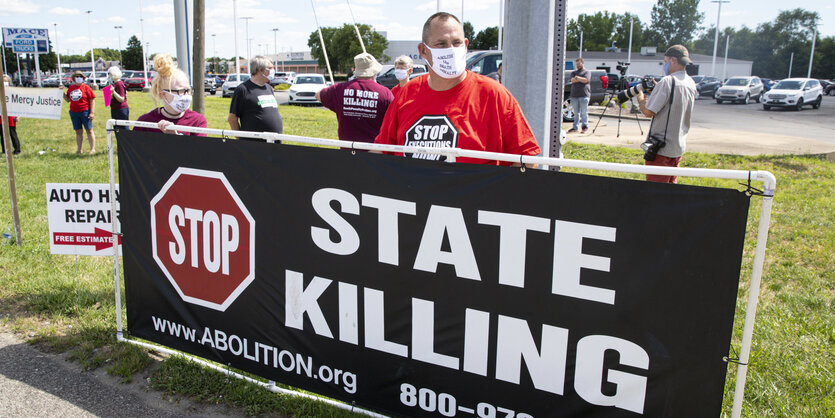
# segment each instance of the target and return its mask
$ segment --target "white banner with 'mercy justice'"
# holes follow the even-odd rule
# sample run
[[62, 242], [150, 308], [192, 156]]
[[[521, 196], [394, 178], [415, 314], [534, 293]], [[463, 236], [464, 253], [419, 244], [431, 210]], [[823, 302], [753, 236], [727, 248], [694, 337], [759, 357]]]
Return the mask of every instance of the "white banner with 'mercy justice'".
[[58, 88], [32, 88], [6, 87], [5, 90], [8, 116], [15, 116], [19, 117], [57, 120], [61, 118], [61, 112], [63, 100], [63, 91]]

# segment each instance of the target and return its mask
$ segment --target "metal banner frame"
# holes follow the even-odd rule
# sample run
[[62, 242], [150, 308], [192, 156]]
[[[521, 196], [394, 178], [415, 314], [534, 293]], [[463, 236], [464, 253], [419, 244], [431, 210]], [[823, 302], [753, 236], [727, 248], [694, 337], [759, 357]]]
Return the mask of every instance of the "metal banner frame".
[[[436, 154], [452, 157], [468, 157], [503, 161], [521, 164], [520, 170], [526, 170], [526, 165], [538, 165], [552, 167], [569, 167], [614, 172], [730, 179], [750, 182], [755, 181], [763, 183], [763, 195], [750, 284], [748, 294], [739, 360], [732, 361], [738, 365], [733, 404], [732, 417], [740, 417], [759, 295], [774, 194], [777, 180], [771, 172], [759, 170], [754, 171], [650, 166], [497, 153], [450, 148], [434, 148], [388, 145], [261, 132], [250, 132], [171, 125], [166, 129], [173, 132], [201, 133], [223, 137], [237, 137], [261, 139], [267, 142], [286, 141], [304, 144], [346, 148], [361, 150], [387, 152]], [[378, 417], [383, 415], [330, 399], [277, 387], [274, 382], [264, 383], [196, 357], [165, 347], [127, 338], [123, 334], [118, 247], [114, 245], [113, 258], [117, 331], [117, 341], [125, 342], [167, 354], [180, 356], [218, 371], [262, 386], [274, 392], [315, 399], [343, 409]], [[106, 123], [110, 193], [115, 197], [114, 147], [113, 132], [116, 127], [138, 127], [158, 129], [157, 123], [117, 120], [110, 119]], [[117, 243], [120, 233], [113, 222], [113, 241]], [[116, 199], [111, 199], [111, 217], [116, 215]]]

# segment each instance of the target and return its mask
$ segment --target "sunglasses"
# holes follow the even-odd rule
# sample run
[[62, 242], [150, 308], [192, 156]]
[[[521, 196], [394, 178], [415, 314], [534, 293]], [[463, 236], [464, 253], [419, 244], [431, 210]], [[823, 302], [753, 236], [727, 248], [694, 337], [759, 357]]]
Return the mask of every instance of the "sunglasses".
[[173, 94], [180, 95], [182, 95], [190, 93], [192, 91], [188, 88], [184, 88], [186, 89], [163, 89], [163, 91]]

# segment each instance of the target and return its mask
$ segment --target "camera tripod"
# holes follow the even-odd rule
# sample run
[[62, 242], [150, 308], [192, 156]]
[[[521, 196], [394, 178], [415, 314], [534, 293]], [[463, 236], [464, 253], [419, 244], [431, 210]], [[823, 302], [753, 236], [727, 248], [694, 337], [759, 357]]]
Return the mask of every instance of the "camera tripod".
[[[624, 73], [621, 73], [617, 87], [608, 89], [608, 90], [612, 90], [604, 96], [604, 101], [606, 101], [606, 95], [608, 95], [608, 99], [607, 106], [605, 106], [603, 111], [598, 118], [597, 122], [591, 133], [595, 132], [600, 122], [608, 109], [608, 103], [610, 103], [614, 100], [618, 107], [618, 125], [616, 137], [619, 139], [622, 119], [622, 109], [621, 104], [617, 100], [618, 92], [623, 91], [629, 88], [629, 86]], [[639, 114], [634, 115], [642, 136], [644, 134], [638, 115]], [[634, 107], [633, 98], [631, 96], [629, 100], [630, 108]]]

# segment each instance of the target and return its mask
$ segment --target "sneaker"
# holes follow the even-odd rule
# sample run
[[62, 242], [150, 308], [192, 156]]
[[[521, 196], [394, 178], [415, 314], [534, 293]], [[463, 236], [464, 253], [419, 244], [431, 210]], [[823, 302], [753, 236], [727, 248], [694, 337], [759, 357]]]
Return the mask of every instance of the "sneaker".
[[578, 132], [578, 130], [574, 128], [572, 128], [568, 130], [567, 133], [574, 133]]

